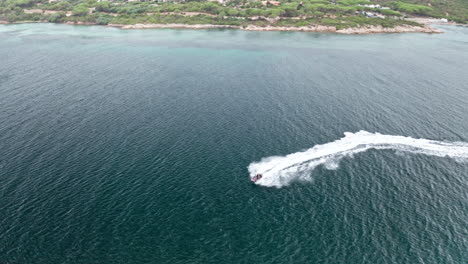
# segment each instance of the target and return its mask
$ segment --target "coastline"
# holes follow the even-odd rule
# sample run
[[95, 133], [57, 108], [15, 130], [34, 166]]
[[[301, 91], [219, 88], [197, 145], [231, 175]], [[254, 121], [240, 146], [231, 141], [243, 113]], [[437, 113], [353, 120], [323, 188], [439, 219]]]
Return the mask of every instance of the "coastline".
[[[245, 27], [230, 25], [200, 24], [133, 24], [129, 25], [119, 24], [108, 24], [107, 27], [114, 27], [126, 30], [131, 29], [236, 29], [248, 31], [286, 31], [295, 32], [293, 31], [302, 32], [323, 32], [352, 35], [353, 34], [367, 34], [390, 33], [443, 33], [443, 31], [430, 27], [428, 23], [423, 23], [423, 26], [416, 26], [402, 25], [391, 28], [387, 28], [380, 26], [368, 26], [340, 29], [333, 26], [315, 25], [299, 27], [273, 26], [267, 26], [263, 27], [251, 25]], [[22, 21], [14, 22], [0, 21], [0, 24], [12, 24], [35, 23], [51, 23], [46, 21]], [[97, 23], [87, 22], [67, 22], [61, 24], [76, 25], [98, 25]]]
[[381, 26], [367, 26], [355, 28], [338, 29], [333, 26], [314, 25], [301, 27], [270, 26], [263, 27], [251, 25], [245, 27], [229, 25], [196, 24], [192, 25], [184, 24], [135, 24], [131, 25], [113, 24], [109, 24], [110, 27], [117, 27], [123, 29], [165, 29], [169, 28], [176, 29], [212, 29], [219, 28], [236, 29], [248, 31], [286, 31], [309, 32], [325, 32], [343, 34], [366, 34], [389, 33], [443, 33], [442, 31], [428, 26], [429, 25], [421, 26], [411, 26], [407, 25], [397, 26], [393, 28], [385, 28]]
[[458, 26], [462, 26], [467, 27], [468, 25], [468, 24], [464, 24], [448, 21], [450, 22], [441, 22], [441, 20], [440, 19], [424, 17], [408, 17], [410, 18], [406, 18], [406, 20], [415, 22], [421, 24], [425, 26], [429, 26], [433, 24], [445, 25]]

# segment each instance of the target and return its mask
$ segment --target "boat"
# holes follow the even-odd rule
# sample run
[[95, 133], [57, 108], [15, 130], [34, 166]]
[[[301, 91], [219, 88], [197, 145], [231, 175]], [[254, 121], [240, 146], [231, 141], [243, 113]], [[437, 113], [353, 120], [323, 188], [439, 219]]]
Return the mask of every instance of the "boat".
[[257, 175], [253, 176], [250, 178], [252, 182], [256, 182], [262, 178], [264, 176], [261, 174], [255, 174]]

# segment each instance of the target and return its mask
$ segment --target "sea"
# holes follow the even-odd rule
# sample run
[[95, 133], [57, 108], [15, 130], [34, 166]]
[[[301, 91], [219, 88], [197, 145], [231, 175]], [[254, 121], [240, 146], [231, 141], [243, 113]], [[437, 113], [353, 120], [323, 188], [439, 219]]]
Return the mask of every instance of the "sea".
[[[466, 264], [468, 260], [468, 27], [436, 25], [444, 34], [405, 33], [401, 34], [345, 35], [326, 33], [286, 32], [258, 32], [226, 29], [198, 30], [171, 29], [129, 30], [99, 26], [77, 26], [58, 24], [14, 24], [0, 26], [0, 264], [109, 263], [383, 263]], [[256, 182], [249, 180], [255, 173], [264, 176]]]

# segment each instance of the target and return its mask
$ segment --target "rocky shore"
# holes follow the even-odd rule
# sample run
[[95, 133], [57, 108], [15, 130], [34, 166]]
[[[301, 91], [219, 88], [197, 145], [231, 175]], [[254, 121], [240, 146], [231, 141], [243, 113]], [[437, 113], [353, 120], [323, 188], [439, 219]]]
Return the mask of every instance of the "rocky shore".
[[64, 24], [75, 25], [98, 25], [98, 24], [90, 22], [67, 22]]
[[110, 24], [107, 26], [114, 27], [118, 27], [122, 29], [159, 29], [163, 28], [174, 29], [205, 29], [226, 28], [232, 28], [236, 29], [240, 28], [239, 26], [225, 25], [202, 24], [196, 24], [192, 25], [186, 24], [136, 24], [128, 25], [114, 24]]
[[428, 26], [424, 26], [422, 27], [418, 26], [414, 26], [402, 25], [403, 26], [398, 26], [391, 28], [387, 28], [380, 26], [373, 26], [354, 28], [350, 28], [338, 30], [337, 29], [336, 33], [349, 34], [362, 34], [385, 33], [408, 33], [412, 32], [427, 33], [443, 33], [442, 31]]
[[406, 18], [406, 20], [415, 22], [421, 24], [428, 26], [427, 25], [437, 24], [442, 25], [463, 26], [468, 27], [468, 24], [462, 24], [450, 21], [444, 21], [440, 19], [423, 17], [409, 17], [411, 18]]
[[[300, 27], [292, 27], [270, 26], [261, 27], [252, 25], [245, 27], [230, 25], [197, 24], [192, 25], [186, 24], [134, 24], [130, 25], [116, 24], [109, 24], [108, 27], [117, 27], [123, 29], [224, 29], [237, 29], [249, 31], [291, 31], [314, 32], [327, 32], [343, 34], [365, 34], [388, 33], [408, 33], [412, 32], [427, 33], [443, 33], [442, 31], [432, 28], [427, 24], [423, 26], [414, 26], [404, 25], [391, 28], [387, 28], [380, 26], [367, 26], [351, 28], [341, 29], [331, 26], [315, 25]], [[68, 22], [65, 24], [76, 25], [97, 25], [96, 23], [84, 22]], [[48, 23], [44, 21], [36, 22], [23, 21], [25, 22], [14, 22], [17, 23]], [[0, 24], [10, 24], [6, 21], [0, 21]]]
[[183, 24], [138, 24], [130, 25], [110, 24], [107, 26], [115, 27], [119, 27], [123, 29], [156, 29], [165, 28], [188, 29], [206, 29], [223, 28], [238, 29], [250, 31], [291, 31], [314, 32], [329, 32], [343, 34], [364, 34], [387, 33], [405, 33], [409, 32], [432, 33], [442, 33], [442, 31], [426, 26], [413, 26], [405, 25], [392, 28], [387, 28], [380, 26], [367, 26], [352, 28], [341, 29], [337, 30], [336, 27], [330, 26], [316, 25], [300, 27], [290, 27], [268, 26], [264, 27], [254, 26], [253, 25], [245, 27], [226, 25], [197, 24], [193, 25]]

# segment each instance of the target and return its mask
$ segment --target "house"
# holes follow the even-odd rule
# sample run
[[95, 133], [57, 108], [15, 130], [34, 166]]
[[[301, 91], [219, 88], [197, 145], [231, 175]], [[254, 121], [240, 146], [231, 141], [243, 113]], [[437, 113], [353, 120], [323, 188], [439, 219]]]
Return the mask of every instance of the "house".
[[371, 8], [381, 8], [381, 6], [377, 4], [378, 5], [374, 5], [372, 4], [370, 5], [358, 5], [361, 6]]
[[385, 18], [385, 16], [378, 13], [370, 12], [365, 12], [364, 10], [363, 14], [367, 17], [372, 18]]

